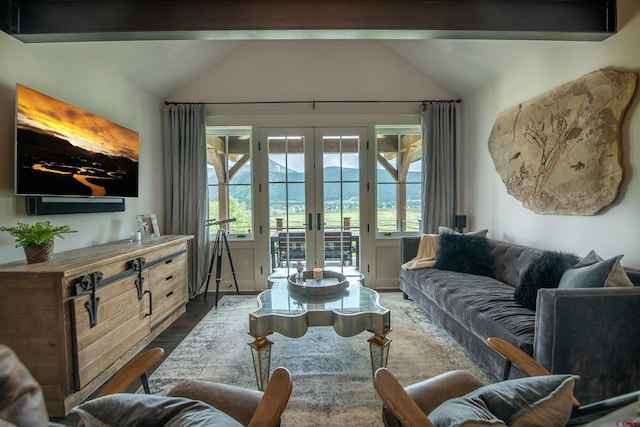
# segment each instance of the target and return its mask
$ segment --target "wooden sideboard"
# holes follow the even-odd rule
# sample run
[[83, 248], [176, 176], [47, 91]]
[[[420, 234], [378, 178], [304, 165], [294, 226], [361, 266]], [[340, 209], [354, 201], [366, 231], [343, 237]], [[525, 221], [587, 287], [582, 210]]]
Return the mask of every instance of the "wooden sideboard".
[[185, 312], [188, 295], [187, 244], [192, 236], [163, 236], [153, 239], [112, 243], [57, 253], [52, 261], [36, 264], [16, 263], [0, 265], [0, 343], [10, 346], [25, 364], [42, 387], [50, 417], [65, 417], [74, 406], [85, 400], [121, 367]]

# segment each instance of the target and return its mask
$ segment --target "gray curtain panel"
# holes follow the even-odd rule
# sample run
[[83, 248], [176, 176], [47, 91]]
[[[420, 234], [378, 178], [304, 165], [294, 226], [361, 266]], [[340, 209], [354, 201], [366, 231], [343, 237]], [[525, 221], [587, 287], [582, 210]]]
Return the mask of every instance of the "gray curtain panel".
[[209, 228], [204, 226], [208, 216], [207, 170], [206, 161], [206, 107], [202, 104], [179, 104], [165, 106], [164, 117], [165, 214], [165, 229], [167, 234], [193, 235], [194, 239], [189, 243], [189, 297], [194, 298], [204, 291], [208, 270], [210, 241]]
[[439, 102], [427, 104], [421, 114], [421, 122], [423, 139], [422, 144], [422, 167], [424, 179], [422, 185], [423, 207], [422, 217], [423, 233], [437, 233], [438, 225], [453, 227], [456, 196], [456, 111], [455, 102]]

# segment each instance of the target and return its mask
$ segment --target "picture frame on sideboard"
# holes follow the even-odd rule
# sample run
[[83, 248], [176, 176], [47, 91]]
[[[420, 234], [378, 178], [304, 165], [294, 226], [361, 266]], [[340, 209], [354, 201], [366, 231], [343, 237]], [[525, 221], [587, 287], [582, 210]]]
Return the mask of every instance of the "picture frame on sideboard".
[[157, 221], [156, 214], [141, 214], [137, 215], [138, 229], [141, 234], [143, 239], [156, 238], [160, 236], [160, 233]]

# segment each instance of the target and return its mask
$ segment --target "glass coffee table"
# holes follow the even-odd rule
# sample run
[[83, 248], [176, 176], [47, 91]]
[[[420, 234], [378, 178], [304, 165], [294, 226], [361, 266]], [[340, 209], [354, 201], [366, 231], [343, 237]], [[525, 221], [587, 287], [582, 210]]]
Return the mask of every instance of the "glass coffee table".
[[258, 309], [249, 314], [249, 333], [255, 340], [249, 344], [251, 348], [258, 388], [263, 391], [269, 380], [272, 342], [266, 337], [275, 332], [291, 338], [298, 338], [304, 336], [310, 326], [332, 326], [338, 335], [349, 338], [367, 330], [374, 335], [369, 338], [372, 373], [381, 367], [386, 367], [391, 340], [386, 336], [390, 331], [390, 311], [380, 306], [378, 293], [361, 285], [362, 277], [350, 277], [348, 286], [333, 294], [318, 296], [309, 296], [296, 291], [288, 282], [287, 277], [269, 277], [270, 288], [257, 296]]

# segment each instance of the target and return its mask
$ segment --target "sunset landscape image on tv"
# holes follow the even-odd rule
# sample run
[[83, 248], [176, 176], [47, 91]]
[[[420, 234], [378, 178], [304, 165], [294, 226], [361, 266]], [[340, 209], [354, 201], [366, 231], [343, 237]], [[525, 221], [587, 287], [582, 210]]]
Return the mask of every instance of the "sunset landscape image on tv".
[[105, 119], [21, 85], [17, 85], [16, 176], [16, 193], [20, 195], [42, 195], [138, 197], [138, 172], [139, 134]]

